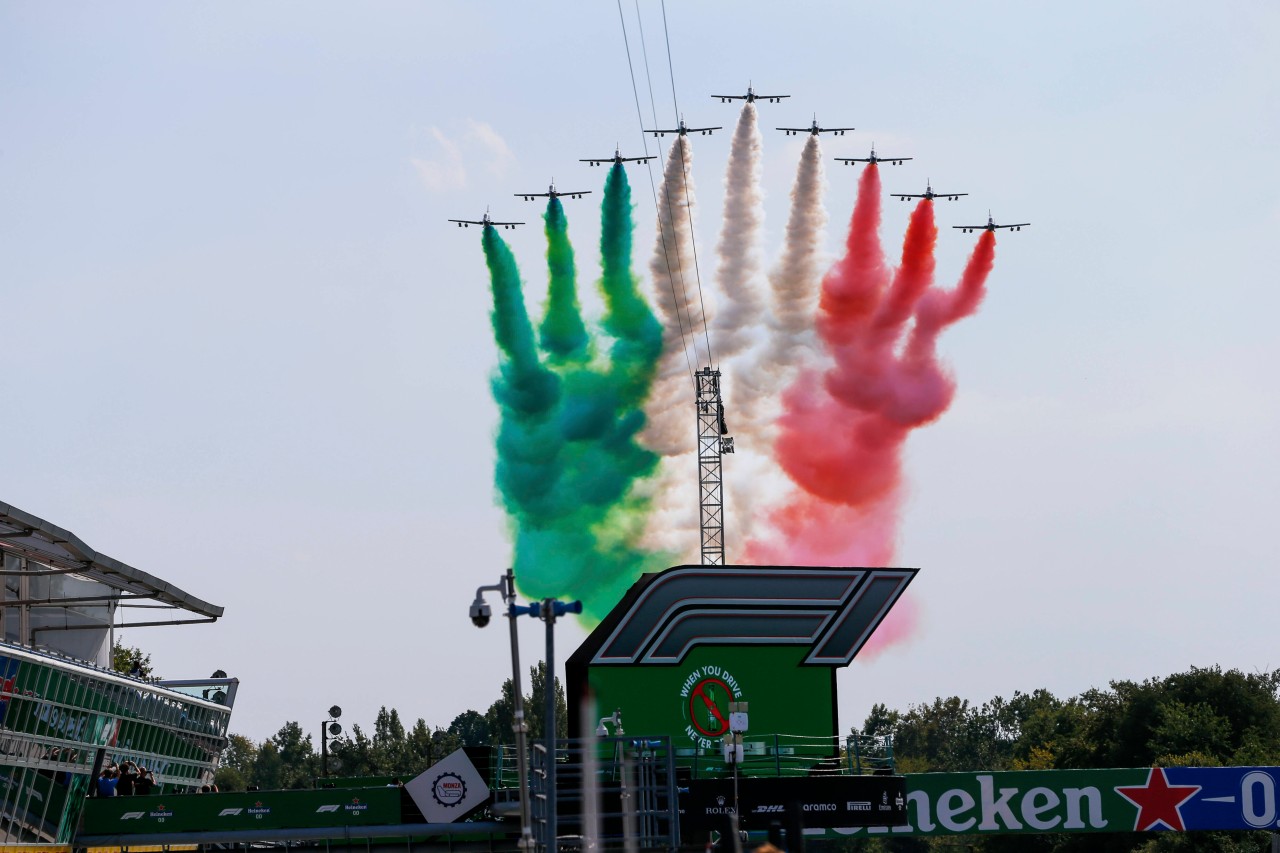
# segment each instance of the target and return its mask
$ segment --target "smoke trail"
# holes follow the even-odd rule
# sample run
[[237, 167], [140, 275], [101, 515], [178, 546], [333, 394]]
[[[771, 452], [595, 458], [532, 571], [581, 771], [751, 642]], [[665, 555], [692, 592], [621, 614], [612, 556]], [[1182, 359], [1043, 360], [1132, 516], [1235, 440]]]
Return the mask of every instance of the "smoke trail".
[[517, 510], [519, 514], [545, 518], [555, 510], [545, 502], [549, 489], [559, 477], [559, 443], [552, 414], [560, 399], [560, 381], [540, 361], [534, 342], [533, 329], [525, 307], [517, 265], [508, 247], [494, 228], [484, 228], [482, 242], [490, 277], [494, 303], [492, 324], [500, 352], [499, 369], [492, 383], [492, 392], [500, 407], [501, 417], [497, 441], [496, 484], [509, 510]]
[[614, 339], [609, 364], [597, 365], [587, 361], [593, 346], [577, 307], [576, 282], [564, 211], [557, 199], [548, 205], [547, 227], [550, 292], [541, 338], [553, 370], [539, 362], [513, 257], [491, 228], [486, 235], [486, 252], [494, 280], [495, 330], [503, 354], [494, 393], [531, 381], [531, 390], [553, 382], [554, 394], [535, 394], [519, 407], [503, 405], [498, 446], [499, 486], [513, 526], [516, 577], [521, 592], [534, 597], [574, 595], [582, 598], [588, 623], [602, 618], [641, 572], [657, 568], [666, 555], [645, 553], [638, 546], [650, 504], [632, 487], [655, 470], [658, 455], [639, 446], [635, 438], [645, 421], [640, 407], [650, 387], [661, 346], [661, 327], [642, 299], [630, 268], [632, 231], [630, 190], [619, 166], [608, 176], [602, 213], [602, 288], [607, 306], [604, 328]]
[[671, 456], [690, 451], [693, 440], [691, 411], [693, 390], [689, 358], [692, 353], [696, 364], [697, 342], [703, 328], [703, 314], [696, 287], [690, 226], [693, 191], [691, 174], [692, 150], [685, 136], [680, 136], [672, 146], [665, 167], [658, 203], [658, 233], [650, 266], [656, 304], [663, 329], [663, 347], [653, 391], [646, 408], [648, 423], [642, 437], [643, 443], [663, 456]]
[[544, 317], [539, 329], [541, 346], [553, 364], [584, 362], [590, 358], [590, 340], [582, 317], [576, 289], [576, 273], [573, 249], [568, 238], [566, 216], [560, 198], [551, 197], [544, 215], [546, 237], [548, 242], [547, 257], [549, 272], [549, 285]]
[[652, 501], [652, 512], [642, 544], [650, 550], [672, 553], [677, 561], [692, 560], [697, 552], [699, 522], [695, 478], [694, 388], [690, 361], [697, 367], [698, 341], [704, 332], [703, 313], [696, 284], [690, 228], [694, 195], [691, 173], [692, 149], [686, 137], [680, 136], [672, 146], [666, 162], [658, 203], [658, 233], [650, 266], [659, 317], [663, 327], [663, 346], [652, 391], [644, 407], [647, 421], [640, 437], [641, 443], [664, 458], [656, 475], [644, 486]]
[[724, 362], [744, 351], [752, 342], [763, 313], [763, 305], [759, 292], [761, 230], [764, 218], [761, 188], [761, 140], [756, 121], [756, 109], [753, 103], [746, 103], [742, 109], [733, 137], [725, 179], [724, 211], [718, 247], [717, 283], [724, 299], [712, 329], [716, 343], [716, 356]]
[[810, 134], [804, 146], [791, 194], [791, 207], [783, 252], [779, 263], [770, 276], [773, 308], [770, 341], [762, 362], [771, 381], [768, 390], [774, 393], [788, 377], [788, 373], [800, 365], [812, 334], [812, 318], [817, 305], [822, 239], [827, 223], [827, 214], [822, 202], [823, 170], [820, 145], [817, 137]]
[[[994, 240], [988, 232], [980, 238], [956, 289], [932, 288], [937, 233], [931, 200], [922, 201], [911, 215], [897, 272], [891, 274], [879, 241], [880, 195], [878, 172], [873, 164], [863, 173], [846, 243], [846, 253], [824, 279], [817, 328], [835, 364], [823, 374], [811, 369], [800, 374], [784, 394], [777, 451], [779, 461], [795, 486], [790, 498], [770, 517], [771, 529], [749, 545], [751, 559], [881, 566], [892, 561], [903, 494], [902, 449], [910, 431], [939, 417], [954, 396], [954, 382], [937, 359], [936, 340], [942, 330], [978, 309], [994, 259]], [[910, 634], [917, 612], [914, 604], [905, 599], [892, 613], [863, 654], [876, 652]]]

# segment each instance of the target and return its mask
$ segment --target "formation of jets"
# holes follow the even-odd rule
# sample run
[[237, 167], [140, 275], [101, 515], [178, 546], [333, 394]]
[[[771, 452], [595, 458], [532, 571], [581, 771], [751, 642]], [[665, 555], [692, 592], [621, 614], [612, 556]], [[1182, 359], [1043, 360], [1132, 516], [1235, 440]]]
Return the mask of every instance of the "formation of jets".
[[530, 201], [538, 197], [554, 198], [563, 197], [567, 197], [575, 199], [581, 198], [584, 194], [590, 194], [590, 191], [557, 191], [553, 181], [549, 186], [547, 192], [541, 193], [520, 193], [512, 194], [518, 197], [522, 197], [525, 201]]
[[481, 220], [468, 220], [450, 219], [447, 221], [457, 223], [459, 227], [468, 227], [473, 224], [487, 228], [500, 227], [513, 230], [516, 226], [526, 224], [523, 222], [503, 222], [492, 220], [487, 209]]
[[777, 130], [785, 131], [787, 135], [795, 135], [799, 133], [808, 133], [814, 136], [823, 133], [831, 133], [838, 136], [844, 135], [846, 131], [857, 129], [852, 127], [836, 128], [824, 128], [819, 126], [815, 114], [811, 126], [806, 128], [794, 128], [778, 127]]
[[870, 154], [868, 158], [833, 158], [838, 161], [842, 162], [846, 165], [852, 165], [858, 162], [863, 162], [871, 164], [882, 162], [886, 162], [895, 165], [901, 165], [904, 161], [914, 159], [910, 157], [900, 158], [895, 158], [881, 157], [877, 155], [873, 143]]
[[628, 162], [639, 162], [643, 163], [655, 159], [656, 155], [637, 157], [622, 157], [620, 154], [620, 149], [616, 147], [615, 154], [612, 158], [582, 159], [578, 162], [585, 162], [594, 167], [602, 164], [609, 163], [618, 164]]
[[[912, 157], [883, 157], [877, 154], [873, 143], [868, 157], [838, 157], [834, 159], [847, 165], [858, 163], [900, 165]], [[662, 137], [669, 133], [684, 136], [693, 133], [709, 135], [723, 127], [688, 127], [682, 115], [675, 129], [646, 129], [642, 132]], [[609, 164], [619, 165], [632, 162], [643, 163], [656, 159], [657, 155], [623, 157], [616, 146], [614, 156], [605, 158], [583, 158], [579, 161], [594, 166]], [[762, 95], [756, 93], [750, 84], [745, 95], [712, 95], [723, 103], [739, 100], [751, 103], [758, 101], [778, 103], [790, 95]], [[820, 126], [815, 115], [811, 125], [805, 128], [785, 127], [776, 128], [790, 135], [805, 133], [815, 136], [824, 133], [843, 135], [854, 127], [825, 128]], [[968, 193], [938, 193], [932, 190], [931, 181], [927, 181], [925, 192], [916, 194], [908, 193], [890, 193], [903, 201], [911, 198], [932, 200], [937, 199], [957, 200]], [[557, 191], [553, 181], [545, 193], [514, 193], [527, 201], [536, 198], [581, 198], [591, 191]], [[990, 212], [986, 225], [951, 226], [966, 233], [982, 230], [994, 232], [999, 229], [1018, 231], [1031, 223], [995, 224]], [[481, 220], [449, 219], [460, 227], [476, 225], [486, 228], [498, 227], [512, 229], [525, 222], [502, 222], [491, 219], [487, 209]]]
[[959, 197], [969, 195], [966, 193], [954, 193], [950, 194], [936, 193], [931, 189], [931, 183], [927, 181], [927, 187], [925, 192], [921, 194], [901, 194], [893, 193], [889, 195], [899, 198], [904, 201], [909, 198], [933, 199], [938, 198], [956, 201]]
[[952, 226], [953, 228], [962, 230], [963, 233], [970, 233], [976, 230], [982, 230], [994, 232], [998, 229], [1006, 228], [1017, 231], [1031, 223], [1024, 223], [1001, 225], [995, 224], [989, 210], [988, 222], [984, 225], [978, 226]]
[[700, 133], [703, 135], [710, 135], [716, 130], [723, 129], [720, 126], [700, 128], [691, 128], [687, 126], [682, 116], [678, 123], [678, 127], [674, 129], [667, 129], [645, 130], [646, 133], [651, 133], [656, 137], [661, 137], [668, 133], [678, 134], [680, 136], [685, 136], [690, 133]]

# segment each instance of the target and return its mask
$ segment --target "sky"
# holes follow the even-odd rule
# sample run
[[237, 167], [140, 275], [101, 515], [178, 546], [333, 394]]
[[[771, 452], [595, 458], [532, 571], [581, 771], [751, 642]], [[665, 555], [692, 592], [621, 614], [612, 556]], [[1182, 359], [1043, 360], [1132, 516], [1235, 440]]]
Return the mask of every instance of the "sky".
[[[0, 330], [5, 344], [0, 499], [70, 530], [96, 549], [227, 608], [216, 625], [125, 630], [165, 677], [200, 677], [220, 668], [242, 680], [231, 729], [261, 740], [292, 719], [314, 734], [331, 704], [367, 730], [382, 704], [437, 727], [492, 702], [510, 671], [506, 630], [473, 628], [466, 614], [477, 585], [493, 583], [511, 561], [511, 540], [494, 492], [491, 301], [478, 230], [458, 231], [446, 218], [535, 219], [542, 207], [511, 196], [556, 184], [594, 194], [566, 205], [581, 268], [594, 268], [602, 171], [577, 162], [643, 146], [617, 5], [432, 2], [0, 3]], [[907, 441], [908, 487], [895, 564], [922, 569], [911, 590], [921, 617], [913, 637], [839, 673], [841, 728], [859, 725], [874, 702], [900, 708], [950, 694], [977, 701], [1045, 687], [1058, 695], [1215, 664], [1253, 672], [1280, 668], [1274, 630], [1274, 522], [1280, 511], [1280, 389], [1275, 380], [1280, 172], [1273, 157], [1280, 128], [1280, 8], [1271, 2], [887, 3], [738, 0], [666, 4], [672, 70], [668, 70], [660, 4], [638, 0], [648, 51], [639, 48], [635, 0], [622, 3], [643, 98], [647, 53], [659, 117], [673, 120], [672, 88], [689, 123], [733, 125], [739, 109], [707, 97], [753, 85], [793, 97], [760, 107], [762, 127], [819, 121], [858, 129], [822, 143], [825, 156], [865, 156], [868, 146], [915, 160], [883, 171], [886, 192], [970, 192], [940, 210], [939, 279], [957, 278], [973, 239], [946, 226], [984, 220], [1032, 222], [1018, 234], [1001, 233], [985, 306], [945, 335], [940, 348], [959, 385], [951, 411]], [[776, 260], [802, 138], [764, 130], [765, 258]], [[728, 132], [694, 139], [699, 247], [715, 246]], [[827, 162], [828, 247], [834, 258], [852, 207], [858, 171]], [[540, 227], [506, 231], [535, 308], [546, 276]], [[655, 229], [646, 175], [636, 169], [636, 271], [643, 274]], [[901, 240], [909, 205], [887, 206], [882, 234], [891, 252]], [[540, 656], [542, 624], [527, 619], [520, 632], [526, 664]], [[572, 622], [557, 627], [562, 658], [586, 635]]]

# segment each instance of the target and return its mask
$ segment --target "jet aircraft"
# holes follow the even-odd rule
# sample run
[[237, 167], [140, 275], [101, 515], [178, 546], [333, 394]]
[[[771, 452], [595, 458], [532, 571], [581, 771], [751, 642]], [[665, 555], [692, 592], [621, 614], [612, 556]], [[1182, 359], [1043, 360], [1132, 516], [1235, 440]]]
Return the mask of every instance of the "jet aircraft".
[[989, 210], [988, 224], [979, 226], [951, 226], [961, 230], [965, 233], [970, 233], [976, 230], [982, 230], [994, 232], [995, 230], [1005, 228], [1017, 231], [1022, 227], [1027, 226], [1031, 223], [1023, 223], [1003, 225], [995, 224]]
[[532, 193], [526, 194], [522, 193], [512, 194], [518, 197], [522, 197], [526, 202], [532, 200], [536, 197], [556, 198], [560, 197], [579, 198], [586, 194], [590, 194], [590, 191], [569, 191], [565, 192], [557, 191], [553, 182], [549, 185], [547, 193]]
[[788, 95], [779, 95], [775, 96], [761, 95], [755, 94], [753, 88], [749, 85], [746, 95], [712, 95], [713, 98], [719, 98], [722, 103], [727, 103], [732, 100], [744, 100], [751, 104], [757, 100], [761, 100], [774, 103], [779, 103], [781, 99], [791, 97]]
[[459, 227], [468, 227], [472, 224], [480, 225], [484, 228], [501, 227], [510, 229], [514, 229], [516, 226], [526, 224], [523, 222], [502, 222], [491, 220], [488, 209], [487, 208], [482, 220], [469, 220], [449, 219], [448, 221], [457, 223]]
[[857, 162], [863, 162], [873, 164], [880, 162], [887, 162], [898, 166], [903, 162], [914, 158], [890, 158], [880, 157], [876, 154], [873, 142], [869, 158], [833, 158], [848, 165], [852, 165]]
[[832, 133], [835, 135], [844, 135], [846, 131], [856, 129], [852, 127], [842, 128], [823, 128], [819, 126], [815, 115], [811, 126], [807, 128], [793, 128], [779, 127], [775, 129], [786, 131], [787, 135], [795, 135], [802, 132], [808, 133], [815, 136], [822, 133]]
[[656, 158], [654, 155], [639, 157], [621, 157], [619, 148], [615, 148], [615, 155], [611, 158], [585, 159], [580, 159], [580, 162], [586, 162], [593, 166], [609, 163], [617, 164], [627, 162], [638, 162], [643, 163]]
[[889, 194], [904, 201], [910, 198], [933, 199], [938, 198], [955, 200], [962, 196], [969, 195], [966, 193], [944, 194], [935, 193], [931, 187], [931, 183], [927, 181], [927, 187], [925, 193], [919, 194]]
[[655, 137], [659, 137], [663, 136], [667, 133], [675, 133], [681, 136], [685, 136], [691, 133], [700, 133], [704, 135], [710, 135], [716, 130], [723, 129], [719, 126], [702, 128], [691, 128], [687, 126], [683, 118], [681, 118], [676, 129], [671, 129], [645, 130], [644, 132], [652, 133]]

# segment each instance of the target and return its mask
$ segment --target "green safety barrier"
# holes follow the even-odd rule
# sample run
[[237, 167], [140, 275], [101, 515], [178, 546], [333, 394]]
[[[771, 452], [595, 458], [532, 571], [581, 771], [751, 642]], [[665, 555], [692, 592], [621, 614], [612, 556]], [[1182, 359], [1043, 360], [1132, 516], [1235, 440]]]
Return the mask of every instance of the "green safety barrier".
[[256, 831], [295, 828], [394, 825], [402, 823], [401, 788], [384, 786], [371, 788], [270, 791], [130, 797], [92, 798], [86, 802], [81, 835], [105, 835], [248, 830]]

